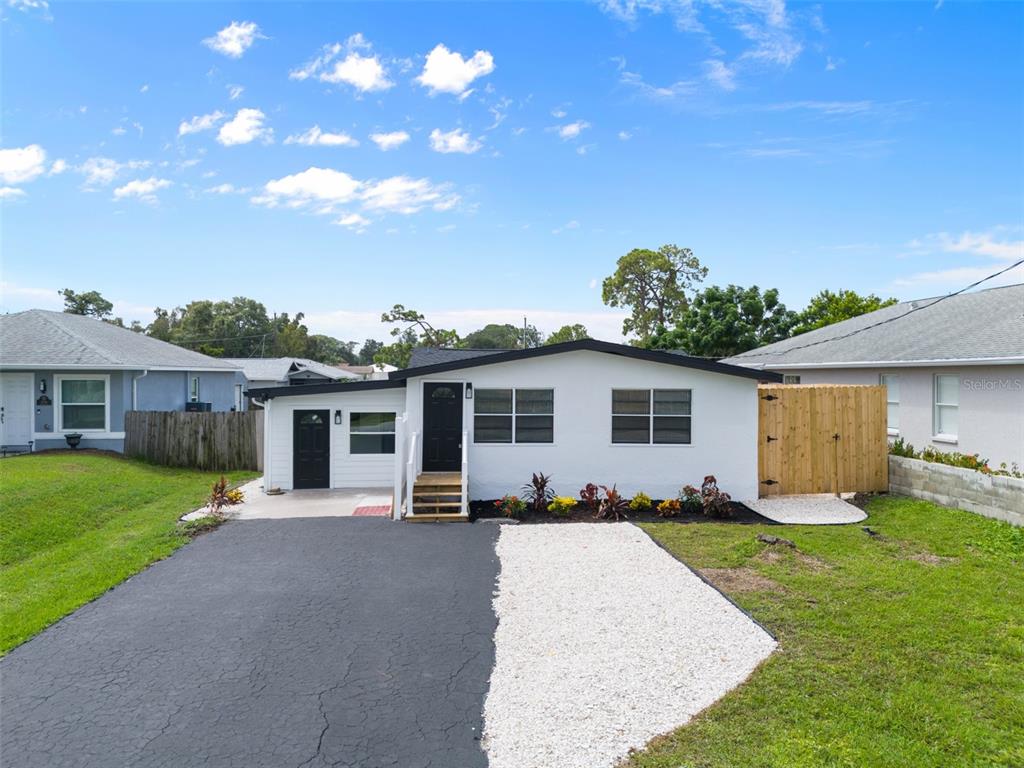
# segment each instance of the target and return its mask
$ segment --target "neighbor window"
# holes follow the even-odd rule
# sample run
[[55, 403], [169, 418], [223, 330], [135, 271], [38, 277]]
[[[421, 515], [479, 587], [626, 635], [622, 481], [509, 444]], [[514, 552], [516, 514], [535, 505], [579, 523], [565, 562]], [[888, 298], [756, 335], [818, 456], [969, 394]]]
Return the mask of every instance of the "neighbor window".
[[234, 384], [234, 410], [240, 413], [243, 409], [243, 384]]
[[392, 412], [351, 412], [350, 417], [350, 454], [395, 454], [395, 426], [396, 414]]
[[692, 392], [688, 389], [643, 389], [639, 390], [612, 390], [612, 442], [618, 444], [691, 444], [691, 410]]
[[959, 376], [955, 375], [941, 375], [935, 375], [934, 386], [934, 429], [937, 436], [956, 438], [958, 434]]
[[61, 429], [67, 431], [73, 430], [82, 431], [102, 431], [106, 429], [107, 413], [107, 399], [106, 394], [107, 380], [103, 378], [61, 378], [59, 392], [61, 420]]
[[200, 398], [200, 378], [197, 376], [193, 376], [190, 381], [190, 402], [199, 402]]
[[801, 383], [801, 376], [796, 374], [783, 374], [783, 384], [796, 385]]
[[887, 428], [889, 432], [899, 432], [900, 381], [899, 376], [895, 374], [882, 374], [880, 377], [880, 383], [886, 387], [887, 417]]
[[481, 389], [477, 388], [474, 393], [474, 443], [504, 443], [508, 444], [553, 443], [553, 389]]

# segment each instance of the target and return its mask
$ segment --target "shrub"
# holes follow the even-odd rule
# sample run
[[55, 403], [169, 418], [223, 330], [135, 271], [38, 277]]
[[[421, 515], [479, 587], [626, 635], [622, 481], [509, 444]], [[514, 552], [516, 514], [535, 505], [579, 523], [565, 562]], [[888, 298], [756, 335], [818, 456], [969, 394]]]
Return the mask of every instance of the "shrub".
[[679, 498], [681, 511], [695, 514], [703, 512], [703, 500], [700, 491], [692, 485], [685, 485], [681, 491]]
[[207, 508], [212, 516], [219, 517], [223, 516], [223, 507], [232, 503], [228, 497], [227, 480], [222, 474], [219, 479], [213, 483], [210, 494], [207, 500]]
[[527, 506], [523, 500], [514, 495], [506, 495], [495, 502], [495, 506], [501, 513], [504, 516], [511, 519], [518, 519], [522, 517], [526, 510]]
[[524, 497], [532, 508], [534, 512], [543, 513], [554, 496], [554, 493], [550, 486], [550, 476], [547, 476], [542, 473], [534, 473], [531, 478], [531, 482], [523, 486]]
[[576, 499], [568, 496], [555, 496], [548, 506], [548, 511], [558, 516], [563, 517], [568, 516], [576, 506]]
[[642, 513], [650, 510], [652, 506], [652, 500], [646, 493], [638, 492], [634, 496], [629, 503], [629, 509], [636, 513]]
[[989, 464], [988, 459], [981, 458], [979, 454], [965, 454], [957, 452], [946, 452], [930, 447], [925, 448], [920, 451], [916, 451], [913, 445], [905, 442], [903, 438], [899, 436], [889, 447], [889, 453], [901, 457], [917, 459], [932, 463], [936, 463], [978, 471], [990, 475], [1001, 475], [1024, 479], [1024, 475], [1015, 463], [1009, 467], [1003, 462], [998, 469], [993, 469]]
[[718, 488], [716, 478], [710, 474], [704, 478], [701, 489], [701, 496], [704, 514], [710, 517], [721, 518], [732, 517], [731, 496]]
[[233, 505], [243, 503], [245, 498], [244, 493], [241, 489], [237, 488], [228, 491], [225, 495], [228, 504]]
[[913, 445], [906, 442], [903, 437], [899, 437], [889, 446], [889, 454], [907, 458], [914, 458], [916, 454]]
[[679, 515], [681, 510], [681, 502], [677, 499], [667, 499], [658, 504], [656, 510], [658, 515], [662, 517], [673, 517]]
[[617, 521], [626, 517], [629, 506], [627, 502], [617, 490], [616, 484], [610, 488], [606, 486], [601, 486], [605, 496], [600, 505], [598, 516], [604, 519], [613, 519]]
[[580, 490], [580, 499], [584, 506], [592, 515], [597, 516], [599, 512], [601, 500], [600, 497], [600, 488], [596, 484], [588, 483], [584, 488]]

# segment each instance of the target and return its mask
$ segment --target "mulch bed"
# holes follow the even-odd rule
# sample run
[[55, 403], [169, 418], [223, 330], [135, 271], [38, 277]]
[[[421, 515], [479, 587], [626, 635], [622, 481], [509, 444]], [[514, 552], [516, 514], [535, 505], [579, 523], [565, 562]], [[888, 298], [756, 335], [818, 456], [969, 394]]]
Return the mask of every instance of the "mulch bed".
[[[673, 517], [660, 517], [653, 510], [661, 500], [653, 500], [652, 511], [640, 514], [630, 513], [620, 521], [633, 522], [669, 522], [681, 524], [720, 523], [731, 523], [751, 525], [776, 525], [780, 524], [751, 510], [738, 502], [731, 502], [732, 516], [728, 518], [714, 518], [699, 514], [685, 512]], [[568, 516], [557, 516], [551, 513], [540, 514], [528, 511], [517, 521], [522, 524], [600, 523], [615, 522], [614, 520], [594, 518], [591, 512], [581, 507], [576, 507]], [[506, 519], [496, 509], [494, 500], [470, 501], [470, 519]]]

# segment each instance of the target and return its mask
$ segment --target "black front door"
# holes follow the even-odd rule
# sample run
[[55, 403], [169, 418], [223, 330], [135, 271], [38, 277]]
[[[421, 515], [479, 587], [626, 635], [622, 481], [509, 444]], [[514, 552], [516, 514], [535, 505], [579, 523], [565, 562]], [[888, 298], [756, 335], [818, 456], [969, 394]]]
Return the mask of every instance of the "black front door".
[[423, 471], [457, 471], [461, 469], [461, 463], [463, 404], [462, 400], [463, 388], [462, 383], [436, 383], [426, 382], [424, 387], [423, 444]]
[[326, 410], [295, 410], [293, 417], [293, 485], [294, 489], [315, 488], [328, 488], [330, 484], [330, 459], [329, 422], [330, 412]]

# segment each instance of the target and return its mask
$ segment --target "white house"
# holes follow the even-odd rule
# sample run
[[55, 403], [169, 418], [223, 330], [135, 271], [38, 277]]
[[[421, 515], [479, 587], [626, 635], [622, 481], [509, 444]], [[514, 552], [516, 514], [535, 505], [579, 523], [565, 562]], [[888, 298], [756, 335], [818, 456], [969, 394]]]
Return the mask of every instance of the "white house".
[[927, 447], [970, 454], [978, 453], [995, 467], [1002, 463], [1024, 465], [1024, 283], [949, 297], [905, 302], [729, 358], [722, 362], [779, 372], [787, 383], [885, 384], [888, 391], [888, 430], [891, 438], [901, 437], [919, 449]]
[[643, 491], [654, 498], [674, 498], [684, 484], [699, 485], [705, 475], [715, 474], [721, 487], [738, 499], [757, 498], [757, 382], [782, 380], [775, 374], [676, 354], [588, 340], [524, 350], [416, 350], [410, 368], [392, 372], [388, 379], [266, 388], [248, 391], [265, 405], [265, 487], [286, 489], [395, 486], [394, 517], [449, 512], [465, 516], [469, 499], [493, 499], [519, 491], [535, 471], [550, 475], [556, 492], [575, 496], [588, 482], [616, 486], [627, 496]]

